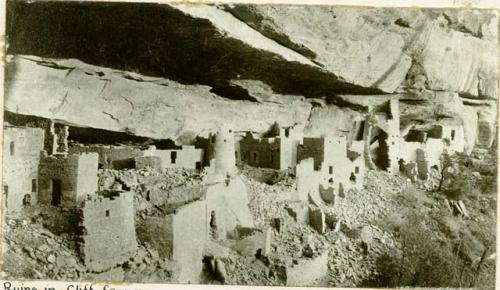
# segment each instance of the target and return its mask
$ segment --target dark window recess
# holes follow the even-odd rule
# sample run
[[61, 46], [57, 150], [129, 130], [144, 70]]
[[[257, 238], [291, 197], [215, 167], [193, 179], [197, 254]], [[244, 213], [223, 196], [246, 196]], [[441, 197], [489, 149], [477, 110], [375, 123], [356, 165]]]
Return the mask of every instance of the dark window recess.
[[6, 185], [4, 185], [3, 192], [5, 196], [2, 200], [5, 200], [5, 207], [8, 208], [8, 186]]
[[356, 177], [354, 173], [351, 173], [350, 178], [349, 179], [354, 182], [356, 182]]
[[10, 144], [10, 155], [14, 155], [15, 153], [15, 145], [14, 141], [11, 141]]
[[244, 153], [242, 153], [242, 159], [243, 161], [246, 160], [246, 154]]
[[452, 130], [451, 133], [451, 140], [453, 141], [455, 138], [455, 130]]
[[333, 174], [333, 166], [329, 166], [329, 174]]
[[257, 154], [255, 151], [253, 156], [254, 158], [253, 157], [254, 161], [257, 161]]
[[172, 165], [173, 164], [177, 163], [176, 162], [177, 156], [177, 152], [175, 151], [171, 151], [170, 157]]
[[62, 189], [61, 180], [57, 179], [53, 179], [52, 182], [52, 197], [51, 204], [55, 206], [57, 206], [61, 204], [62, 193]]
[[108, 217], [110, 216], [110, 210], [106, 210], [105, 212], [105, 216]]
[[274, 156], [275, 155], [271, 154], [271, 162], [274, 162]]
[[355, 168], [355, 173], [358, 174], [359, 172], [359, 168], [357, 165]]
[[32, 192], [36, 192], [37, 190], [37, 181], [36, 179], [32, 179]]

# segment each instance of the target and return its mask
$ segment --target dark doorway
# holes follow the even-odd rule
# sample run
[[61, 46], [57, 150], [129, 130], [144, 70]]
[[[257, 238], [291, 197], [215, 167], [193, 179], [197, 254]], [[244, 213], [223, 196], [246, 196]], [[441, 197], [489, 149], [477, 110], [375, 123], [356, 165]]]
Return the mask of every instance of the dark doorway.
[[55, 206], [56, 206], [60, 205], [61, 201], [62, 191], [61, 180], [57, 179], [53, 179], [52, 182], [52, 197], [51, 204]]
[[202, 169], [202, 165], [201, 161], [197, 161], [195, 164], [195, 168], [198, 170], [201, 170]]
[[171, 151], [170, 157], [171, 159], [171, 163], [174, 164], [176, 163], [177, 153], [176, 151]]

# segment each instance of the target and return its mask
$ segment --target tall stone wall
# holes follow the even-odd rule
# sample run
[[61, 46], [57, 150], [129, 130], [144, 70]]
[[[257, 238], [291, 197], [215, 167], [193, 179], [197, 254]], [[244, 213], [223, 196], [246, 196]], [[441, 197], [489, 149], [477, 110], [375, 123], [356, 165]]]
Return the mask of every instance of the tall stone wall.
[[277, 169], [281, 169], [281, 152], [284, 148], [281, 148], [281, 138], [264, 138], [260, 139], [254, 138], [249, 132], [240, 142], [240, 147], [241, 161], [251, 166], [256, 167]]
[[219, 238], [224, 238], [233, 234], [238, 226], [245, 227], [253, 227], [254, 225], [252, 217], [248, 206], [249, 202], [246, 187], [241, 178], [238, 177], [232, 178], [224, 182], [220, 182], [207, 185], [206, 194], [207, 212], [207, 220], [210, 220], [212, 216], [212, 211], [215, 216], [217, 226], [216, 231]]
[[176, 282], [183, 283], [199, 283], [200, 275], [202, 271], [202, 267], [203, 253], [208, 235], [207, 230], [208, 224], [206, 212], [206, 200], [198, 200], [177, 208], [175, 212], [164, 217], [148, 217], [138, 223], [137, 232], [139, 240], [143, 243], [148, 243], [150, 246], [158, 251], [160, 257], [175, 260], [180, 267], [180, 272]]
[[235, 172], [236, 168], [235, 146], [234, 141], [234, 135], [233, 130], [223, 125], [219, 130], [215, 138], [214, 151], [215, 164], [214, 165], [214, 171], [216, 175], [223, 175], [221, 176], [231, 175]]
[[191, 203], [183, 207], [177, 209], [176, 213], [167, 217], [167, 223], [171, 223], [173, 231], [172, 255], [172, 259], [178, 262], [181, 268], [178, 280], [179, 283], [199, 283], [203, 265], [203, 253], [207, 236], [207, 232], [208, 222], [206, 216], [206, 203], [203, 199]]
[[129, 192], [123, 192], [118, 195], [110, 197], [98, 196], [94, 196], [86, 200], [82, 209], [83, 213], [82, 225], [84, 232], [79, 249], [82, 258], [85, 264], [91, 271], [98, 272], [103, 272], [117, 265], [125, 262], [135, 253], [137, 246], [134, 217], [135, 213], [133, 206], [133, 193]]
[[325, 143], [324, 138], [311, 138], [305, 137], [302, 142], [298, 145], [297, 152], [297, 160], [298, 162], [305, 159], [310, 158], [314, 158], [314, 169], [319, 170], [322, 163], [324, 159], [324, 145]]
[[21, 211], [23, 203], [23, 199], [25, 195], [30, 194], [32, 203], [36, 202], [38, 198], [39, 183], [38, 178], [38, 170], [40, 158], [40, 154], [43, 149], [44, 143], [44, 130], [36, 128], [12, 127], [5, 127], [3, 137], [3, 186], [2, 190], [3, 194], [2, 198], [3, 206], [6, 206], [7, 213], [17, 213]]
[[[60, 205], [64, 207], [71, 207], [78, 206], [85, 198], [87, 194], [93, 194], [97, 191], [98, 181], [97, 175], [98, 165], [98, 155], [95, 153], [88, 153], [88, 154], [61, 156], [42, 156], [39, 169], [39, 199], [41, 203], [47, 204]], [[60, 189], [60, 202], [56, 203], [57, 188]]]

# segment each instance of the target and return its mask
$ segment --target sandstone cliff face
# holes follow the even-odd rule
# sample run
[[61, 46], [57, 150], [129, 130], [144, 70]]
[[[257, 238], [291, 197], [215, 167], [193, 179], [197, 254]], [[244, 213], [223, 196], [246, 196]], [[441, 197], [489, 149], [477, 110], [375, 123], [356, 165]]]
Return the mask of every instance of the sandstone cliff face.
[[[350, 131], [353, 120], [362, 120], [364, 113], [362, 108], [372, 102], [371, 96], [397, 97], [401, 100], [402, 128], [445, 120], [462, 123], [465, 127], [468, 150], [476, 143], [490, 146], [496, 129], [498, 86], [498, 14], [490, 11], [477, 11], [327, 7], [167, 5], [141, 6], [141, 16], [130, 17], [130, 24], [116, 27], [111, 19], [122, 19], [128, 15], [125, 9], [118, 10], [109, 5], [88, 15], [108, 14], [108, 18], [99, 18], [114, 36], [128, 39], [134, 46], [124, 53], [120, 40], [99, 39], [99, 31], [88, 31], [86, 44], [80, 49], [73, 25], [66, 25], [63, 32], [56, 29], [48, 37], [53, 40], [49, 46], [30, 41], [31, 33], [48, 33], [36, 29], [42, 24], [21, 17], [35, 4], [24, 3], [25, 7], [13, 10], [25, 24], [25, 31], [8, 30], [14, 35], [10, 52], [13, 56], [7, 62], [7, 69], [5, 109], [12, 112], [64, 120], [75, 125], [125, 132], [153, 138], [168, 138], [187, 144], [197, 135], [205, 136], [223, 123], [228, 123], [237, 131], [265, 132], [276, 120], [283, 126], [299, 125], [309, 136]], [[63, 16], [43, 18], [56, 27], [61, 27], [59, 22], [88, 6], [65, 8]], [[162, 28], [143, 35], [135, 30], [154, 26]], [[77, 27], [83, 20], [66, 19]], [[81, 60], [68, 59], [68, 54]], [[100, 52], [88, 55], [87, 50]]]
[[207, 137], [209, 132], [215, 132], [221, 124], [229, 123], [235, 131], [250, 131], [263, 132], [268, 130], [275, 121], [288, 127], [297, 123], [305, 123], [308, 117], [311, 105], [302, 98], [280, 96], [280, 100], [256, 102], [229, 100], [213, 94], [208, 86], [183, 85], [166, 79], [145, 77], [137, 74], [88, 65], [76, 60], [55, 61], [51, 60], [42, 61], [40, 58], [31, 56], [17, 56], [10, 59], [7, 63], [6, 95], [4, 104], [7, 111], [27, 115], [63, 120], [77, 126], [88, 127], [131, 133], [136, 135], [161, 139], [168, 138], [182, 142], [188, 142], [198, 135]]
[[[478, 98], [497, 98], [497, 82], [496, 84], [498, 15], [494, 12], [400, 9], [360, 9], [341, 7], [328, 8], [324, 7], [313, 7], [264, 6], [239, 6], [225, 7], [228, 11], [264, 34], [275, 34], [288, 39], [293, 43], [313, 53], [311, 59], [321, 66], [346, 81], [366, 87], [374, 87], [389, 93], [421, 85], [430, 90], [443, 90], [466, 94]], [[417, 84], [408, 82], [408, 78], [416, 78]]]

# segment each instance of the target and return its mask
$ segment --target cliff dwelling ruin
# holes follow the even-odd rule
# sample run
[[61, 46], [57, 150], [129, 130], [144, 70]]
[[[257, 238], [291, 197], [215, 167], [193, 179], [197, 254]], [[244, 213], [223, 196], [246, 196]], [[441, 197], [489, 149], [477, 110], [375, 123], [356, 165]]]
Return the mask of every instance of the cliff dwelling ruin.
[[276, 286], [490, 288], [494, 285], [498, 131], [497, 118], [498, 12], [488, 10], [373, 8], [223, 4], [94, 3], [8, 0], [7, 5], [7, 45], [3, 130], [2, 223], [4, 253], [0, 270], [1, 279], [87, 281]]

